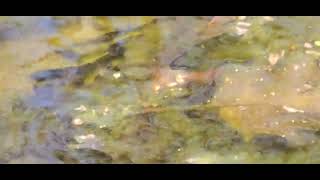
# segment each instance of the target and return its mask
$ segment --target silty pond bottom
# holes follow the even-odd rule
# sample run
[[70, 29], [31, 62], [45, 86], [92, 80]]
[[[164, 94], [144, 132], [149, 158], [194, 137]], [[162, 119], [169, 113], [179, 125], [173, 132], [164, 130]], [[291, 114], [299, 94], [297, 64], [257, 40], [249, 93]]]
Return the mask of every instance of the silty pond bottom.
[[59, 17], [49, 16], [25, 17], [21, 16], [11, 17], [1, 16], [0, 21], [0, 93], [0, 163], [201, 163], [320, 163], [320, 17], [252, 16], [223, 16], [131, 17], [102, 16], [98, 17]]

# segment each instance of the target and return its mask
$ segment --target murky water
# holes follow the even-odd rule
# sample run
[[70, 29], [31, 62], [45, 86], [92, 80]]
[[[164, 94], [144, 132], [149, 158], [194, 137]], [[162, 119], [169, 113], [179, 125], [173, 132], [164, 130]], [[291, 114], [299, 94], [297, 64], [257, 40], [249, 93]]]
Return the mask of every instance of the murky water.
[[320, 68], [319, 64], [320, 50], [320, 17], [272, 17], [268, 16], [252, 17], [241, 16], [219, 17], [215, 16], [179, 17], [42, 17], [0, 17], [0, 143], [0, 163], [320, 163], [319, 133], [320, 127]]

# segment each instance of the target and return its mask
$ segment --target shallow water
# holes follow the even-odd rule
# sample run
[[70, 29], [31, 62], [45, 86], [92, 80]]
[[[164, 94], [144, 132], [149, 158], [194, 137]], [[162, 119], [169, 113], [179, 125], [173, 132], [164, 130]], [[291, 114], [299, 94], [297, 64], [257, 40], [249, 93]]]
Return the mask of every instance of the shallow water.
[[0, 17], [0, 110], [0, 163], [319, 163], [320, 95], [319, 87], [320, 77], [319, 61], [320, 51], [320, 17], [271, 17], [267, 16], [251, 17], [240, 16], [220, 17], [215, 16], [165, 17], [40, 17]]

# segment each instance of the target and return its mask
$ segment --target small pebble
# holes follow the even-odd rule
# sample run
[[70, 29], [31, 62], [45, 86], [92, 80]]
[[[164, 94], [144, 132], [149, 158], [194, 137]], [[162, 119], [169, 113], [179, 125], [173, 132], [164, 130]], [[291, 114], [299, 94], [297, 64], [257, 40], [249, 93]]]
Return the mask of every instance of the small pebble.
[[247, 16], [238, 16], [238, 19], [241, 20], [245, 20]]
[[269, 56], [268, 60], [271, 65], [275, 65], [278, 61], [280, 57], [279, 54], [277, 54], [271, 53]]
[[117, 79], [121, 77], [121, 73], [119, 72], [115, 73], [114, 72], [113, 76], [116, 80]]
[[305, 44], [304, 42], [304, 47], [309, 49], [313, 48], [312, 44], [307, 42]]
[[77, 118], [73, 120], [72, 123], [72, 124], [77, 125], [82, 125], [83, 123], [83, 121], [81, 119]]
[[269, 21], [274, 21], [274, 18], [270, 16], [264, 16], [264, 18], [263, 16], [264, 20]]

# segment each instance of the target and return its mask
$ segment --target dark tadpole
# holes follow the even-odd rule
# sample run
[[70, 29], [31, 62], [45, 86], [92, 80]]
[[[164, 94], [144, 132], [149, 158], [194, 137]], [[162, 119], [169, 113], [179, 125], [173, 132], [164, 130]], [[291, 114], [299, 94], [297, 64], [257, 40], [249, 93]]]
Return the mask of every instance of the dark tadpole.
[[101, 151], [93, 149], [83, 148], [85, 149], [80, 149], [76, 150], [76, 151], [75, 155], [79, 158], [80, 162], [80, 163], [91, 164], [104, 164], [111, 163], [112, 161], [112, 157], [109, 155]]
[[252, 142], [263, 150], [285, 150], [289, 149], [288, 142], [286, 138], [277, 135], [261, 134], [260, 134], [255, 136]]
[[79, 164], [79, 160], [78, 160], [74, 157], [70, 155], [67, 151], [61, 150], [57, 150], [54, 152], [54, 156], [59, 160], [66, 164]]
[[188, 52], [189, 51], [185, 51], [183, 52], [173, 59], [169, 65], [169, 67], [173, 70], [190, 70], [191, 68], [191, 67], [187, 65], [180, 62], [181, 60], [187, 56]]
[[201, 118], [203, 114], [202, 113], [204, 112], [200, 111], [194, 110], [191, 110], [183, 112], [186, 114], [184, 115], [186, 115], [190, 118]]
[[55, 155], [57, 159], [58, 159], [64, 163], [69, 164], [108, 164], [112, 162], [112, 157], [104, 152], [93, 149], [83, 148], [85, 149], [79, 149], [72, 151], [59, 150], [55, 151]]
[[195, 87], [191, 85], [191, 87], [190, 87], [194, 93], [189, 97], [188, 102], [191, 104], [198, 104], [205, 103], [212, 98], [213, 95], [215, 90], [215, 82], [213, 81], [208, 84], [206, 84], [203, 86], [197, 87], [197, 84]]
[[188, 117], [192, 119], [198, 119], [198, 120], [200, 119], [208, 121], [208, 122], [221, 123], [221, 119], [219, 119], [217, 112], [210, 110], [187, 110], [183, 112], [185, 113], [184, 114]]
[[109, 47], [108, 52], [106, 55], [101, 57], [95, 61], [95, 62], [79, 66], [69, 67], [58, 69], [51, 69], [37, 72], [31, 75], [31, 78], [36, 81], [39, 82], [57, 79], [66, 79], [77, 84], [81, 83], [88, 73], [90, 73], [100, 66], [104, 66], [109, 64], [114, 59], [122, 57], [124, 54], [125, 50], [123, 46], [119, 44], [114, 44]]
[[42, 71], [32, 74], [32, 79], [33, 79], [40, 82], [41, 81], [50, 80], [54, 79], [63, 78], [64, 76], [64, 71], [60, 69], [51, 69], [53, 70], [48, 70]]
[[110, 58], [111, 57], [120, 57], [124, 55], [125, 49], [122, 45], [118, 44], [114, 44], [110, 46], [108, 50]]

